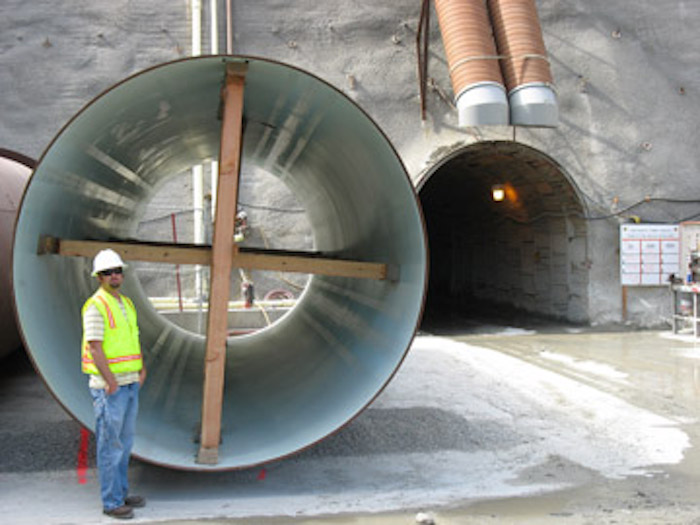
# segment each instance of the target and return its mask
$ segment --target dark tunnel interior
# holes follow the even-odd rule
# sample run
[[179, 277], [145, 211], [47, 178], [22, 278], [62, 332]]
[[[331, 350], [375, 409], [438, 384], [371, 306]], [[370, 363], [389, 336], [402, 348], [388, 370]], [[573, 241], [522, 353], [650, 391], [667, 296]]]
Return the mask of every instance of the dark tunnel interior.
[[[463, 329], [486, 324], [507, 325], [525, 325], [540, 321], [582, 323], [587, 321], [587, 293], [588, 281], [587, 226], [583, 207], [576, 190], [556, 162], [533, 148], [513, 142], [481, 142], [454, 152], [426, 173], [417, 186], [427, 225], [430, 254], [430, 276], [422, 329], [431, 331], [455, 328]], [[502, 200], [496, 201], [492, 192], [501, 190]]]

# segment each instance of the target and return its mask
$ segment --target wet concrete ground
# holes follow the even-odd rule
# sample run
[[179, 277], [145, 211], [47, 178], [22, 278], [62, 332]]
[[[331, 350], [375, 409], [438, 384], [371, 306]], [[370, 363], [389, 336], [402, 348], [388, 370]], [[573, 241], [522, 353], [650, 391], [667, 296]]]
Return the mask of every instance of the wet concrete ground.
[[[417, 511], [431, 512], [437, 524], [526, 523], [700, 523], [700, 426], [696, 415], [700, 390], [700, 344], [662, 332], [597, 332], [569, 327], [540, 327], [533, 331], [481, 324], [479, 329], [443, 330], [439, 337], [419, 335], [399, 373], [375, 403], [344, 430], [302, 454], [252, 471], [212, 474], [174, 472], [135, 461], [131, 473], [133, 488], [149, 498], [149, 506], [137, 512], [137, 523], [382, 524], [414, 523]], [[22, 359], [13, 358], [2, 376], [0, 386], [0, 505], [9, 523], [104, 523], [112, 521], [101, 517], [92, 458], [86, 484], [80, 484], [76, 469], [81, 429], [68, 418]]]

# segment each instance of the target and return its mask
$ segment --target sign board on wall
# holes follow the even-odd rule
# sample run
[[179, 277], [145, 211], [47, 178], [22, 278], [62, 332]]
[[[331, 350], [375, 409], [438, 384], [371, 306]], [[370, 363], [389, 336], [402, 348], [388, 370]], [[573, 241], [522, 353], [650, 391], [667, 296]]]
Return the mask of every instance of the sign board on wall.
[[622, 224], [620, 228], [620, 267], [621, 285], [626, 286], [652, 286], [667, 285], [669, 274], [675, 274], [681, 277], [681, 261], [680, 230], [679, 225], [663, 224]]

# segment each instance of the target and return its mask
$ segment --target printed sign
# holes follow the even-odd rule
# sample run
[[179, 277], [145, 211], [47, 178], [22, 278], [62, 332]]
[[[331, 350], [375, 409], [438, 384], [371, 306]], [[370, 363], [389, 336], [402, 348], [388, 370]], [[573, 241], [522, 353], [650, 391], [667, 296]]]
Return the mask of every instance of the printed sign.
[[620, 226], [620, 267], [621, 285], [626, 286], [654, 286], [667, 285], [669, 274], [681, 275], [680, 241], [680, 230], [679, 225], [658, 224], [625, 224]]

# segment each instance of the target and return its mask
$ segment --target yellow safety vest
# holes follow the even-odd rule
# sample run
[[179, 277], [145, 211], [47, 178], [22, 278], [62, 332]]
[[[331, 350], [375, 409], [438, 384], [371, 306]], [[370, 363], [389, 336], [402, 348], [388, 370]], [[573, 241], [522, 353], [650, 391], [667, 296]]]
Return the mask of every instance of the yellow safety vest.
[[[82, 309], [83, 316], [89, 305], [94, 304], [103, 317], [105, 329], [102, 347], [112, 373], [136, 372], [141, 370], [143, 365], [139, 339], [136, 310], [131, 300], [124, 295], [120, 295], [127, 314], [125, 319], [121, 306], [115, 297], [100, 288], [95, 294], [86, 301]], [[83, 334], [82, 349], [82, 371], [87, 374], [99, 374], [89, 349], [89, 342], [85, 340], [85, 334]]]

